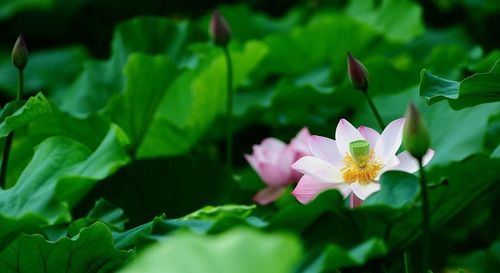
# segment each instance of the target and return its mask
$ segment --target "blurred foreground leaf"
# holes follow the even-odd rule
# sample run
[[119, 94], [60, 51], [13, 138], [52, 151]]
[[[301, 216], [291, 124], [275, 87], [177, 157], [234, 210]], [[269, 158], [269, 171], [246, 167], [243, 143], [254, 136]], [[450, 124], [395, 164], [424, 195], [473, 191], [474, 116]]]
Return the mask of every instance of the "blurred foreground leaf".
[[120, 272], [126, 273], [131, 272], [156, 273], [160, 267], [162, 271], [169, 272], [214, 273], [232, 273], [236, 271], [243, 273], [257, 272], [266, 273], [288, 273], [292, 271], [300, 259], [301, 247], [297, 239], [291, 235], [275, 234], [277, 233], [267, 234], [248, 229], [235, 229], [223, 234], [214, 236], [202, 236], [186, 233], [182, 233], [162, 241], [146, 250]]
[[326, 272], [345, 267], [361, 266], [368, 262], [369, 260], [380, 257], [386, 254], [388, 250], [383, 240], [377, 238], [373, 238], [357, 246], [350, 249], [346, 249], [334, 244], [328, 244], [317, 259], [313, 261], [311, 265], [301, 272], [307, 273]]

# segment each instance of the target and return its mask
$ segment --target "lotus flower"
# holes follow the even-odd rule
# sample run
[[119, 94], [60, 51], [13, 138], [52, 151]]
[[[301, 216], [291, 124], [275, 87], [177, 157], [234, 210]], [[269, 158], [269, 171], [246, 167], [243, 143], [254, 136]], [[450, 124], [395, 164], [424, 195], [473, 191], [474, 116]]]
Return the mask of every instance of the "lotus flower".
[[[357, 206], [370, 195], [380, 189], [379, 178], [385, 172], [391, 170], [398, 170], [412, 173], [418, 170], [418, 162], [406, 151], [396, 155], [402, 141], [402, 136], [405, 119], [401, 118], [390, 123], [381, 134], [373, 129], [362, 126], [357, 129], [346, 120], [342, 119], [337, 126], [335, 136], [336, 140], [314, 135], [310, 137], [309, 144], [312, 155], [303, 157], [292, 165], [292, 169], [304, 174], [292, 194], [302, 203], [308, 203], [322, 191], [333, 188], [338, 190], [346, 197], [351, 194], [351, 207]], [[423, 159], [423, 163], [427, 164], [434, 155], [434, 151], [429, 149]]]
[[245, 158], [263, 181], [267, 184], [267, 187], [256, 194], [253, 199], [257, 204], [265, 205], [270, 203], [280, 197], [287, 185], [298, 181], [302, 175], [290, 168], [291, 164], [302, 157], [310, 154], [308, 141], [311, 136], [307, 128], [303, 128], [291, 142], [289, 145], [275, 138], [265, 138], [260, 145], [253, 145], [253, 154], [250, 155], [246, 154]]

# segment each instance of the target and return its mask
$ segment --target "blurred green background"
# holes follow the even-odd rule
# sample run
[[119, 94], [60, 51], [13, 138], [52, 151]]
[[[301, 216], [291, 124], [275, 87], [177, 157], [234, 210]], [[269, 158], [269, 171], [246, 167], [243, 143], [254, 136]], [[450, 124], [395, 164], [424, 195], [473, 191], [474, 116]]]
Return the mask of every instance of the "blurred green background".
[[[295, 267], [295, 272], [332, 272], [341, 267], [347, 267], [344, 272], [359, 272], [357, 266], [364, 266], [363, 272], [386, 272], [380, 267], [387, 265], [389, 272], [402, 272], [402, 250], [410, 250], [415, 260], [419, 259], [418, 227], [420, 211], [416, 195], [391, 196], [391, 183], [377, 200], [357, 210], [347, 210], [337, 192], [328, 192], [309, 206], [304, 206], [288, 195], [269, 207], [233, 206], [197, 210], [207, 205], [250, 204], [252, 195], [264, 186], [241, 156], [266, 137], [273, 136], [287, 141], [306, 125], [315, 134], [331, 137], [339, 118], [346, 117], [354, 124], [377, 127], [362, 97], [347, 82], [345, 53], [349, 50], [363, 61], [371, 74], [370, 91], [386, 122], [401, 117], [409, 101], [415, 101], [428, 122], [437, 154], [429, 166], [434, 225], [434, 255], [433, 264], [438, 268], [467, 266], [481, 273], [491, 272], [499, 262], [500, 228], [499, 207], [500, 108], [498, 102], [488, 103], [466, 101], [457, 107], [444, 100], [429, 106], [420, 96], [427, 86], [420, 84], [421, 69], [445, 79], [459, 81], [475, 73], [487, 72], [500, 57], [500, 0], [381, 1], [184, 1], [14, 0], [0, 2], [0, 99], [3, 104], [15, 97], [16, 75], [10, 60], [10, 52], [18, 33], [24, 33], [30, 52], [30, 62], [26, 71], [26, 98], [41, 90], [53, 105], [53, 113], [17, 130], [9, 168], [8, 185], [13, 186], [33, 155], [33, 148], [54, 135], [67, 137], [83, 145], [67, 150], [96, 155], [101, 161], [89, 160], [100, 176], [90, 178], [80, 173], [51, 180], [61, 190], [42, 194], [46, 199], [32, 207], [53, 223], [42, 230], [48, 239], [75, 233], [102, 219], [113, 232], [114, 248], [125, 251], [171, 235], [189, 254], [192, 240], [211, 255], [212, 238], [177, 237], [177, 230], [188, 230], [202, 234], [223, 234], [220, 240], [239, 238], [235, 247], [212, 259], [226, 260], [229, 255], [248, 249], [247, 243], [277, 252], [263, 242], [270, 240], [292, 249], [282, 268]], [[224, 165], [224, 81], [219, 78], [225, 73], [221, 51], [212, 45], [207, 29], [210, 12], [218, 6], [232, 26], [234, 39], [230, 47], [237, 67], [235, 108], [236, 116], [235, 148], [236, 182], [228, 175]], [[224, 236], [224, 232], [238, 225], [268, 232], [285, 230], [293, 235], [282, 237], [245, 231]], [[100, 210], [124, 213], [130, 220], [125, 224], [122, 215], [116, 219], [98, 218]], [[96, 201], [104, 197], [122, 210], [102, 202], [94, 207]], [[92, 228], [110, 236], [111, 232], [98, 224]], [[21, 192], [17, 202], [30, 198]], [[47, 200], [56, 203], [58, 210], [53, 210]], [[123, 144], [123, 133], [130, 141], [130, 145]], [[414, 176], [408, 187], [417, 188]], [[2, 213], [10, 213], [8, 206]]]

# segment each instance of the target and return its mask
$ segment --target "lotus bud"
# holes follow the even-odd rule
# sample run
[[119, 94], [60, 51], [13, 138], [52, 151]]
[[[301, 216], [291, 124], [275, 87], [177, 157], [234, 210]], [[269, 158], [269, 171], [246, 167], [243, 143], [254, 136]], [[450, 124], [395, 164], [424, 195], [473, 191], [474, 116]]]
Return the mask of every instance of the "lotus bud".
[[430, 136], [427, 128], [425, 123], [420, 114], [412, 102], [408, 107], [406, 114], [406, 120], [403, 132], [403, 141], [406, 148], [411, 155], [416, 158], [421, 159], [427, 152], [430, 147]]
[[360, 61], [354, 57], [348, 52], [347, 54], [348, 56], [348, 74], [350, 81], [354, 88], [363, 92], [366, 92], [368, 88], [368, 71]]
[[219, 46], [226, 46], [229, 42], [231, 38], [231, 31], [229, 25], [225, 19], [216, 8], [212, 13], [212, 17], [210, 23], [210, 33], [215, 44]]
[[28, 52], [25, 40], [24, 39], [22, 34], [20, 34], [17, 39], [12, 51], [12, 62], [18, 69], [23, 70], [26, 66], [28, 62]]

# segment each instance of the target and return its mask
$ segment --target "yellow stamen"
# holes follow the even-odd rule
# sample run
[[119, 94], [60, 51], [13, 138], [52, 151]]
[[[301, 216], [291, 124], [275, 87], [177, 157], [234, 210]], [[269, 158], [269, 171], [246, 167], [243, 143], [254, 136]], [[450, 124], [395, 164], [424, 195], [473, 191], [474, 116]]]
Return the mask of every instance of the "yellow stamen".
[[375, 159], [373, 155], [373, 149], [368, 156], [357, 159], [359, 160], [354, 160], [352, 156], [348, 154], [344, 159], [344, 166], [341, 170], [343, 178], [346, 183], [351, 183], [358, 182], [365, 185], [375, 180], [376, 177], [383, 165]]

